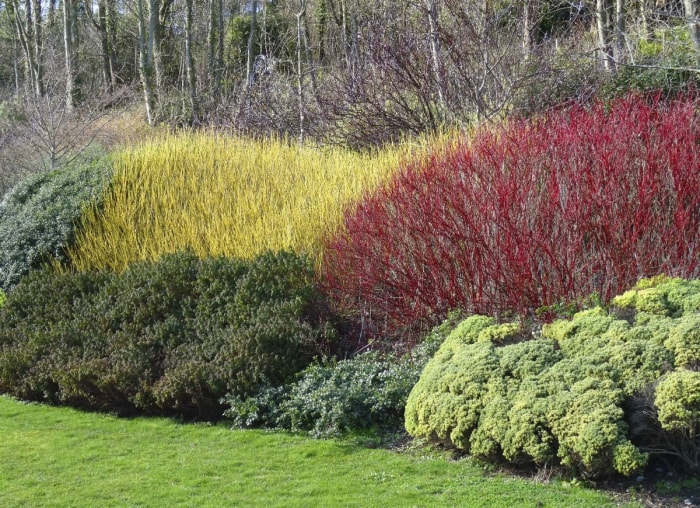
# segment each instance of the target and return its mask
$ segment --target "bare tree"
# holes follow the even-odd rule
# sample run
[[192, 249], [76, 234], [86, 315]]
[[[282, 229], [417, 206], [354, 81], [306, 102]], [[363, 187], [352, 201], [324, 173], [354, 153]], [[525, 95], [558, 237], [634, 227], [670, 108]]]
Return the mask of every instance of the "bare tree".
[[688, 26], [690, 38], [696, 53], [700, 53], [700, 19], [698, 19], [698, 15], [700, 15], [700, 6], [698, 0], [684, 0], [683, 3], [685, 16]]
[[615, 66], [615, 62], [613, 50], [613, 33], [612, 29], [613, 21], [613, 11], [612, 0], [596, 0], [596, 19], [598, 42], [598, 49], [603, 67], [607, 70], [613, 70]]
[[251, 5], [251, 15], [249, 39], [247, 45], [246, 68], [246, 88], [250, 88], [252, 85], [254, 77], [254, 69], [255, 53], [254, 55], [255, 40], [257, 33], [257, 18], [258, 4], [257, 0], [252, 0]]
[[40, 7], [38, 0], [25, 0], [22, 11], [18, 0], [10, 0], [9, 4], [14, 18], [14, 22], [18, 37], [24, 54], [25, 64], [25, 81], [28, 93], [40, 96], [43, 94], [43, 65], [41, 60], [42, 56], [41, 27], [41, 12], [36, 16], [32, 15], [35, 7]]
[[68, 111], [72, 111], [76, 104], [76, 97], [77, 93], [75, 77], [76, 77], [75, 64], [74, 33], [73, 34], [74, 22], [74, 5], [73, 0], [63, 0], [62, 8], [63, 14], [63, 35], [65, 55], [65, 81], [66, 107]]
[[144, 0], [136, 0], [137, 6], [138, 32], [138, 42], [139, 72], [141, 84], [143, 90], [147, 120], [150, 125], [154, 125], [157, 121], [157, 117], [155, 109], [156, 105], [152, 45], [152, 40], [150, 36], [150, 31], [147, 27], [144, 5]]
[[430, 30], [429, 36], [432, 67], [437, 90], [439, 107], [441, 116], [446, 114], [447, 108], [445, 97], [445, 88], [443, 72], [443, 66], [440, 54], [440, 37], [438, 19], [437, 0], [426, 0], [426, 7], [428, 22]]
[[16, 125], [17, 133], [25, 145], [32, 147], [33, 152], [38, 159], [37, 165], [47, 170], [54, 169], [77, 158], [95, 140], [112, 117], [112, 112], [104, 103], [117, 103], [124, 98], [119, 94], [99, 97], [81, 102], [80, 107], [71, 107], [66, 100], [61, 76], [48, 77], [46, 92], [40, 97], [30, 95], [26, 96], [23, 104], [25, 121]]
[[196, 122], [197, 109], [196, 82], [193, 53], [192, 48], [193, 14], [193, 0], [186, 0], [186, 14], [185, 37], [185, 59], [186, 71], [187, 95], [189, 102], [189, 107], [191, 114], [191, 123]]

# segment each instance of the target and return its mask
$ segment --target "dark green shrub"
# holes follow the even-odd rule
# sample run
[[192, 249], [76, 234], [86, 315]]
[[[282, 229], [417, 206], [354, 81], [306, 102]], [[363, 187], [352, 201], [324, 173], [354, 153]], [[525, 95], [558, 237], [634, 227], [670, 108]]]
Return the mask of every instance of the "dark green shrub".
[[641, 93], [660, 92], [667, 96], [672, 96], [685, 93], [689, 88], [698, 85], [692, 63], [684, 68], [678, 67], [671, 68], [655, 63], [653, 59], [644, 59], [636, 66], [630, 66], [622, 67], [603, 84], [599, 92], [599, 97], [609, 99], [625, 95], [631, 91]]
[[561, 320], [545, 326], [540, 338], [518, 343], [503, 342], [499, 332], [509, 328], [483, 316], [473, 316], [458, 325], [426, 367], [408, 399], [405, 416], [406, 429], [413, 435], [429, 437], [491, 460], [505, 460], [518, 464], [561, 464], [588, 476], [616, 472], [628, 476], [642, 469], [650, 456], [671, 457], [677, 466], [698, 468], [700, 455], [700, 379], [697, 374], [700, 346], [697, 317], [699, 282], [662, 278], [641, 281], [638, 286], [613, 300], [616, 306], [611, 313], [600, 308], [579, 312], [570, 320]]
[[86, 303], [95, 298], [100, 286], [106, 283], [111, 275], [90, 273], [63, 275], [44, 270], [32, 273], [8, 296], [4, 306], [0, 310], [0, 392], [6, 392], [25, 399], [57, 402], [61, 397], [60, 388], [51, 372], [64, 368], [69, 369], [74, 361], [83, 356], [84, 350], [94, 348], [91, 342], [94, 338], [93, 322], [78, 312]]
[[57, 170], [33, 174], [14, 186], [0, 201], [0, 288], [6, 291], [13, 289], [22, 277], [45, 262], [53, 258], [63, 262], [67, 261], [65, 249], [72, 241], [83, 208], [100, 197], [111, 178], [111, 163], [108, 157], [96, 152]]
[[121, 273], [55, 273], [42, 270], [22, 281], [8, 297], [7, 303], [0, 311], [0, 390], [20, 397], [123, 412], [140, 410], [216, 418], [224, 411], [219, 399], [228, 393], [247, 397], [264, 386], [284, 383], [329, 348], [335, 333], [326, 322], [319, 297], [313, 288], [313, 272], [308, 260], [289, 253], [265, 254], [252, 261], [216, 259], [199, 260], [191, 251], [168, 255], [157, 262], [137, 262]]

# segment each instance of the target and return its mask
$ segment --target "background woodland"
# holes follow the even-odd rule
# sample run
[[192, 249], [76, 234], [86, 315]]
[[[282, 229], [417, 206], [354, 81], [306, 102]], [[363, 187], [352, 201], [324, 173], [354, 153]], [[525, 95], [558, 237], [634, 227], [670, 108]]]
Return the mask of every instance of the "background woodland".
[[0, 4], [0, 154], [2, 190], [7, 189], [21, 170], [38, 165], [52, 169], [99, 137], [104, 144], [139, 130], [116, 120], [125, 110], [151, 125], [224, 127], [246, 135], [279, 135], [293, 139], [365, 149], [423, 133], [468, 128], [513, 114], [529, 116], [571, 100], [585, 101], [596, 95], [614, 95], [630, 89], [674, 89], [695, 79], [700, 38], [697, 1], [604, 0], [590, 1], [534, 0], [421, 0], [401, 2], [353, 0], [90, 0], [3, 0]]

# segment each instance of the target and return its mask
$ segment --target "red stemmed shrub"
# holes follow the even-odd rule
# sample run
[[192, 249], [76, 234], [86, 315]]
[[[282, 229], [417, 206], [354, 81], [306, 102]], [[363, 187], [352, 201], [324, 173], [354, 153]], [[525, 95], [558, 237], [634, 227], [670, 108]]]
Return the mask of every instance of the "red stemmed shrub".
[[437, 151], [430, 159], [407, 167], [388, 187], [364, 199], [345, 219], [344, 230], [327, 242], [323, 271], [324, 284], [336, 303], [363, 323], [365, 332], [393, 336], [441, 321], [452, 308], [487, 314], [530, 313], [541, 307], [578, 301], [595, 294], [605, 301], [634, 284], [641, 277], [662, 273], [687, 277], [699, 276], [700, 176], [700, 129], [696, 98], [688, 97], [670, 102], [634, 96], [605, 104], [572, 107], [535, 120], [513, 120]]

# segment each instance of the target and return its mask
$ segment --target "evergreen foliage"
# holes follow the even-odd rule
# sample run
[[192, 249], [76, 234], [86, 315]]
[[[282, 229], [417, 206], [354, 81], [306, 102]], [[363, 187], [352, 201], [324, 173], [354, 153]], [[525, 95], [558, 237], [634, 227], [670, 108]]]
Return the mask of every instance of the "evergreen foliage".
[[229, 394], [225, 401], [231, 406], [225, 413], [239, 428], [264, 427], [306, 432], [315, 437], [326, 437], [335, 436], [348, 432], [372, 430], [390, 434], [399, 431], [403, 425], [404, 410], [408, 394], [416, 383], [423, 368], [458, 321], [458, 314], [454, 313], [442, 324], [434, 328], [421, 344], [407, 354], [385, 354], [375, 351], [364, 352], [345, 360], [329, 360], [312, 364], [299, 374], [293, 383], [280, 387], [268, 387], [251, 397], [245, 398]]
[[229, 393], [248, 397], [265, 385], [278, 385], [288, 381], [316, 356], [327, 353], [336, 335], [324, 316], [320, 298], [313, 287], [313, 271], [307, 259], [288, 253], [265, 253], [248, 262], [215, 258], [200, 260], [191, 251], [169, 255], [156, 262], [137, 262], [121, 273], [103, 271], [58, 274], [47, 270], [30, 275], [10, 294], [0, 312], [0, 391], [22, 398], [128, 413], [136, 410], [213, 418], [220, 417], [223, 409], [218, 399]]
[[614, 299], [615, 306], [611, 313], [599, 307], [575, 314], [571, 320], [559, 320], [545, 326], [538, 338], [509, 344], [489, 337], [499, 337], [504, 325], [482, 316], [472, 316], [456, 327], [427, 365], [408, 399], [405, 414], [407, 430], [413, 435], [429, 437], [490, 460], [505, 460], [518, 464], [550, 465], [558, 463], [586, 475], [635, 474], [646, 465], [651, 455], [669, 457], [679, 466], [697, 470], [700, 445], [700, 358], [697, 354], [700, 342], [695, 304], [700, 292], [699, 282], [661, 277], [641, 281], [635, 288]]
[[29, 271], [40, 267], [42, 263], [55, 259], [61, 262], [67, 262], [67, 249], [74, 240], [81, 215], [87, 206], [97, 201], [110, 183], [112, 171], [110, 158], [97, 151], [56, 170], [32, 174], [14, 186], [0, 201], [0, 287], [7, 292], [13, 289]]

